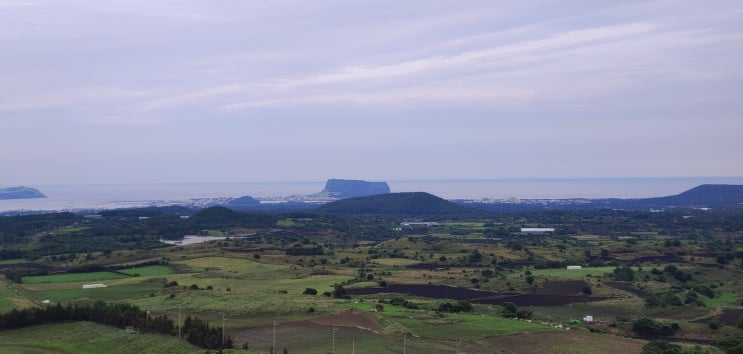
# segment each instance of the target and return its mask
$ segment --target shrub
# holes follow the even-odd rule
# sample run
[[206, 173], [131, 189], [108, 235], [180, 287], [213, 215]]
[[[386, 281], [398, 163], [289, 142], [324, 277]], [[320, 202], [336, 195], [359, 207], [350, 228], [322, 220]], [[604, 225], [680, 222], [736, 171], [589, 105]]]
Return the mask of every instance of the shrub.
[[316, 289], [312, 288], [306, 288], [303, 292], [302, 294], [305, 295], [317, 295], [318, 291]]
[[632, 322], [632, 330], [640, 335], [645, 336], [668, 336], [672, 335], [680, 328], [678, 324], [674, 324], [670, 325], [655, 321], [651, 319], [647, 318], [642, 318]]
[[664, 341], [659, 340], [653, 341], [643, 346], [641, 354], [682, 354], [683, 350], [681, 346]]
[[613, 270], [613, 276], [614, 280], [621, 281], [634, 281], [635, 277], [635, 272], [632, 268], [627, 266], [622, 266], [624, 267], [618, 267]]

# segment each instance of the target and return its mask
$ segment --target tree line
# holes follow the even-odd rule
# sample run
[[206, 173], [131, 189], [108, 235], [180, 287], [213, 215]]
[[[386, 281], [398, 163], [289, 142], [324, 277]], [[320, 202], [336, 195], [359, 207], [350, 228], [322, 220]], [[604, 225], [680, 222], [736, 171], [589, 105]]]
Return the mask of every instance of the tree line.
[[[151, 316], [146, 312], [133, 305], [122, 303], [108, 304], [102, 301], [97, 301], [90, 305], [68, 304], [64, 306], [60, 304], [39, 308], [15, 309], [0, 315], [0, 330], [8, 330], [40, 325], [63, 322], [86, 321], [122, 328], [132, 326], [142, 333], [152, 333], [175, 336], [179, 332], [173, 321], [165, 315]], [[200, 319], [188, 316], [181, 331], [186, 340], [190, 343], [203, 348], [211, 349], [232, 348], [233, 342], [231, 338], [226, 337], [223, 343], [222, 328], [212, 326]]]

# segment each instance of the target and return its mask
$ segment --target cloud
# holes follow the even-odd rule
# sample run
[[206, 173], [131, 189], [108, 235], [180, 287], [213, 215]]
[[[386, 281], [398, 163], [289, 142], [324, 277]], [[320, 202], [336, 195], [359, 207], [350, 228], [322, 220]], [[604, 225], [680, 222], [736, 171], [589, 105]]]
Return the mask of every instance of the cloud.
[[[145, 104], [147, 110], [200, 103], [207, 98], [231, 97], [233, 102], [221, 105], [230, 110], [249, 108], [311, 103], [311, 104], [349, 102], [362, 105], [367, 104], [414, 102], [427, 103], [433, 101], [475, 102], [479, 101], [490, 104], [505, 100], [498, 98], [508, 98], [523, 102], [525, 97], [536, 97], [534, 89], [519, 87], [500, 87], [496, 84], [485, 85], [481, 80], [472, 80], [477, 84], [464, 87], [451, 86], [448, 90], [443, 87], [460, 78], [467, 78], [473, 72], [478, 72], [478, 76], [489, 76], [500, 71], [513, 72], [532, 64], [599, 43], [608, 43], [651, 32], [655, 27], [645, 22], [570, 31], [542, 38], [482, 49], [471, 50], [451, 55], [440, 55], [393, 63], [345, 66], [330, 72], [305, 77], [276, 79], [253, 84], [233, 83], [159, 99]], [[233, 98], [246, 95], [254, 97], [242, 103]], [[414, 82], [430, 82], [429, 86], [422, 86]]]

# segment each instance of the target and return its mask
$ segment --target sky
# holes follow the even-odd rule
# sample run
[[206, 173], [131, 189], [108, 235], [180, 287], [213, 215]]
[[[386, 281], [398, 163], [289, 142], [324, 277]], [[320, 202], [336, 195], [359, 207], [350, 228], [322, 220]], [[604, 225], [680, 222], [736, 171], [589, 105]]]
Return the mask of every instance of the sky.
[[743, 176], [743, 1], [469, 1], [240, 0], [166, 1], [0, 0], [0, 185], [295, 181], [320, 181], [333, 177], [371, 180]]

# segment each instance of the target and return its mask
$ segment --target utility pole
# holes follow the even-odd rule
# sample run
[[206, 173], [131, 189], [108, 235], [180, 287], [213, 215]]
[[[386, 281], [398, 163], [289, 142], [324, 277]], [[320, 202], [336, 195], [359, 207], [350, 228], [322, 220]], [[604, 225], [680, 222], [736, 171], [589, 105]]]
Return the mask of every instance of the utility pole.
[[273, 322], [273, 336], [272, 347], [272, 351], [274, 351], [276, 347], [276, 327], [277, 325], [275, 319]]
[[352, 341], [352, 354], [355, 354], [355, 337]]
[[403, 354], [406, 354], [406, 351], [407, 333], [404, 334], [403, 343]]
[[335, 333], [337, 329], [336, 329], [335, 325], [333, 325], [332, 340], [332, 354], [335, 354], [334, 350], [335, 340]]
[[178, 307], [178, 335], [179, 339], [182, 339], [181, 332], [182, 325], [181, 316], [181, 307]]
[[225, 346], [225, 316], [223, 312], [222, 317], [222, 348], [226, 347]]

